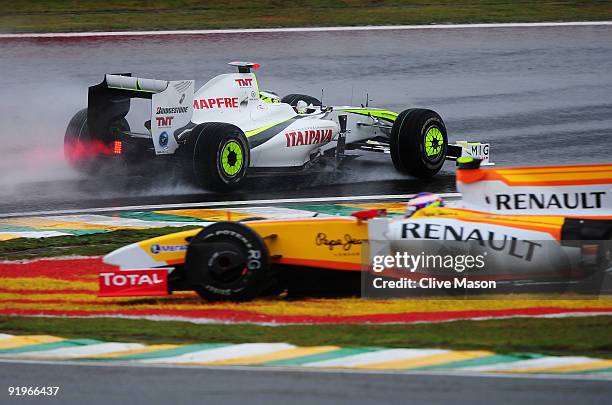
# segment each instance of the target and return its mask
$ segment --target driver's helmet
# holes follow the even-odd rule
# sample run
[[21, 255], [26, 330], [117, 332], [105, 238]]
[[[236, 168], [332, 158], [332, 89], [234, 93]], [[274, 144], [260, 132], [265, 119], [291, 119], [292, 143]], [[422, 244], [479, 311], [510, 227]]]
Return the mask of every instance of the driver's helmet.
[[304, 114], [308, 112], [309, 106], [304, 100], [298, 100], [298, 101], [295, 108], [298, 113], [300, 114]]
[[443, 199], [437, 194], [425, 192], [423, 192], [416, 195], [408, 201], [406, 214], [409, 216], [413, 215], [415, 212], [423, 208], [430, 207], [443, 207], [444, 203]]

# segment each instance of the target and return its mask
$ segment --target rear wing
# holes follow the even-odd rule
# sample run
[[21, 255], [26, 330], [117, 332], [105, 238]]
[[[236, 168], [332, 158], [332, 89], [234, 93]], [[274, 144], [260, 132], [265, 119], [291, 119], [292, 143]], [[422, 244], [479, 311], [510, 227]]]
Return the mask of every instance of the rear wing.
[[511, 168], [501, 169], [479, 168], [479, 161], [461, 162], [457, 175], [457, 189], [462, 195], [462, 208], [499, 214], [524, 215], [551, 215], [598, 219], [612, 219], [612, 164]]
[[97, 139], [106, 139], [109, 134], [109, 128], [112, 123], [125, 118], [130, 109], [130, 100], [134, 98], [151, 99], [151, 120], [150, 133], [156, 154], [172, 154], [178, 146], [173, 135], [175, 131], [188, 125], [191, 120], [193, 109], [194, 80], [170, 81], [132, 77], [130, 73], [124, 74], [107, 74], [101, 83], [90, 87], [88, 93], [88, 125], [91, 132]]

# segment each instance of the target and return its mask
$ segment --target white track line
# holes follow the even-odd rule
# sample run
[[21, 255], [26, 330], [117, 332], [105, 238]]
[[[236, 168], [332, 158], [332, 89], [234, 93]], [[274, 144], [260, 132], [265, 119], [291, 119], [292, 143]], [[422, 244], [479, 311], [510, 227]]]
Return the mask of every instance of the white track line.
[[[154, 210], [167, 209], [213, 207], [244, 206], [255, 206], [263, 204], [309, 203], [334, 202], [385, 200], [397, 200], [408, 199], [414, 196], [414, 194], [404, 194], [400, 195], [377, 195], [355, 196], [321, 197], [305, 198], [283, 199], [247, 200], [243, 201], [224, 201], [193, 203], [185, 203], [146, 205], [123, 206], [115, 207], [105, 207], [81, 209], [54, 210], [46, 211], [36, 211], [9, 213], [0, 214], [0, 218], [23, 217], [27, 216], [58, 215], [77, 214], [103, 212], [135, 211], [142, 210]], [[461, 193], [441, 193], [440, 196], [444, 198], [456, 199], [461, 197]]]
[[[194, 324], [232, 324], [235, 322], [206, 318], [191, 318], [182, 316], [138, 315], [116, 315], [112, 313], [101, 313], [96, 315], [61, 316], [59, 315], [28, 315], [29, 317], [46, 318], [71, 318], [75, 319], [104, 318], [131, 319], [135, 319], [155, 321], [169, 321], [186, 322]], [[604, 316], [612, 316], [612, 312], [596, 311], [594, 312], [578, 312], [538, 315], [519, 315], [497, 316], [487, 316], [468, 318], [455, 318], [446, 320], [422, 321], [411, 322], [410, 324], [420, 324], [443, 323], [471, 320], [471, 321], [508, 319], [521, 318], [558, 318], [581, 317]], [[0, 263], [30, 262], [40, 260], [55, 260], [76, 259], [80, 258], [91, 259], [93, 256], [65, 256], [63, 257], [53, 257], [41, 259], [6, 261], [0, 261]], [[263, 322], [243, 322], [251, 325], [272, 326], [295, 325], [312, 325], [309, 323], [273, 322], [275, 321]], [[393, 321], [376, 323], [372, 325], [384, 325], [405, 324], [405, 322], [394, 322]], [[3, 315], [7, 316], [20, 316], [20, 314], [8, 312]]]
[[[181, 316], [144, 315], [140, 316], [132, 315], [116, 315], [112, 313], [101, 313], [96, 315], [63, 316], [55, 315], [29, 315], [29, 317], [46, 318], [71, 318], [75, 319], [106, 318], [129, 319], [135, 319], [155, 321], [169, 321], [186, 322], [194, 324], [233, 324], [233, 322], [208, 318], [192, 318]], [[447, 320], [423, 321], [416, 321], [409, 324], [419, 324], [442, 323], [454, 322], [470, 320], [474, 321], [483, 320], [492, 320], [520, 318], [557, 318], [580, 317], [605, 316], [612, 316], [612, 312], [597, 311], [595, 312], [580, 312], [564, 313], [541, 315], [512, 315], [495, 317], [491, 316], [487, 316], [470, 318], [455, 318]], [[295, 325], [309, 325], [312, 323], [306, 323], [276, 322], [272, 321], [266, 322], [243, 322], [251, 325], [272, 326]], [[77, 259], [81, 256], [66, 256], [60, 257], [45, 258], [44, 260], [54, 260]], [[380, 322], [372, 325], [384, 325], [405, 324], [404, 322]], [[0, 264], [4, 262], [8, 263], [37, 261], [42, 259], [32, 259], [34, 260], [0, 261]], [[20, 314], [8, 312], [3, 315], [7, 316], [20, 316]], [[89, 259], [93, 256], [81, 257]]]
[[231, 34], [273, 33], [308, 32], [358, 31], [412, 30], [435, 29], [463, 29], [512, 28], [559, 27], [594, 26], [612, 26], [612, 21], [577, 21], [575, 22], [551, 22], [529, 23], [492, 23], [470, 24], [439, 24], [415, 25], [369, 26], [323, 27], [272, 28], [246, 29], [190, 30], [144, 31], [91, 32], [47, 33], [0, 34], [0, 39], [58, 38], [110, 37], [125, 36], [151, 36], [184, 35]]

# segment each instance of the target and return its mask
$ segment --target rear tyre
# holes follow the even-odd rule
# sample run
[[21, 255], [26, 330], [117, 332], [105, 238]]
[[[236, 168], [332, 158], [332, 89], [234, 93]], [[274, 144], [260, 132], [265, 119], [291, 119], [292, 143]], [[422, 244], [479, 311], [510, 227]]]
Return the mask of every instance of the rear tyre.
[[320, 106], [322, 105], [321, 101], [316, 98], [312, 96], [300, 94], [288, 94], [281, 99], [281, 103], [285, 103], [291, 105], [292, 107], [296, 107], [298, 102], [301, 100], [305, 102], [307, 105]]
[[395, 168], [399, 171], [420, 178], [430, 178], [440, 171], [445, 161], [448, 146], [447, 133], [443, 120], [435, 111], [424, 109], [408, 109], [399, 114], [392, 127], [390, 145], [391, 157]]
[[87, 123], [87, 109], [82, 109], [73, 116], [67, 127], [64, 138], [64, 155], [66, 160], [72, 168], [78, 171], [86, 173], [92, 173], [95, 169], [95, 165], [91, 164], [91, 151], [88, 146], [91, 140], [91, 135]]
[[[87, 122], [87, 109], [82, 109], [75, 114], [69, 123], [64, 138], [64, 156], [69, 165], [77, 171], [91, 175], [102, 174], [101, 169], [107, 169], [111, 168], [113, 163], [119, 163], [122, 157], [114, 152], [112, 141], [104, 140], [95, 138], [89, 129]], [[108, 134], [115, 134], [123, 132], [129, 132], [130, 128], [126, 118], [122, 119], [112, 123], [108, 129]]]
[[229, 222], [219, 222], [206, 227], [191, 240], [186, 253], [185, 269], [187, 281], [201, 297], [209, 301], [247, 301], [253, 299], [270, 286], [269, 265], [269, 256], [267, 248], [261, 237], [253, 230], [245, 225]]
[[228, 191], [237, 188], [245, 177], [250, 161], [250, 150], [245, 134], [237, 127], [231, 124], [211, 122], [198, 125], [192, 131], [189, 141], [192, 153], [191, 160], [191, 167], [193, 176], [198, 184], [205, 188], [217, 191]]

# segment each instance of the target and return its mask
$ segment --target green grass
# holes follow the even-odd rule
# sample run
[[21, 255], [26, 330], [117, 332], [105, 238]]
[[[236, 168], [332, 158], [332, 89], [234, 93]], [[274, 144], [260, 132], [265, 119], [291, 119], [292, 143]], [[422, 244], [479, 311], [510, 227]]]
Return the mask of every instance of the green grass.
[[132, 230], [120, 230], [95, 234], [34, 239], [30, 238], [19, 238], [0, 242], [0, 260], [7, 260], [30, 259], [38, 257], [77, 255], [90, 256], [106, 254], [127, 244], [154, 237], [196, 228], [191, 225], [186, 227], [172, 227]]
[[151, 343], [171, 343], [222, 342], [231, 343], [254, 342], [285, 342], [303, 346], [322, 345], [465, 349], [486, 349], [500, 353], [529, 352], [556, 355], [586, 355], [603, 358], [612, 358], [612, 317], [605, 316], [547, 319], [525, 318], [479, 321], [463, 321], [429, 324], [395, 325], [321, 325], [263, 326], [243, 324], [229, 325], [201, 325], [184, 322], [163, 322], [104, 318], [86, 319], [0, 317], [0, 332], [16, 334], [46, 334], [74, 338], [92, 338], [110, 341], [122, 341]]
[[433, 2], [428, 0], [310, 0], [296, 1], [266, 0], [198, 1], [194, 0], [144, 1], [91, 0], [87, 1], [43, 0], [30, 0], [18, 1], [0, 0], [0, 32], [57, 32], [80, 31], [244, 28], [277, 27], [381, 25], [446, 23], [564, 21], [603, 20], [612, 19], [612, 1], [551, 1], [503, 0], [463, 1], [441, 0]]

